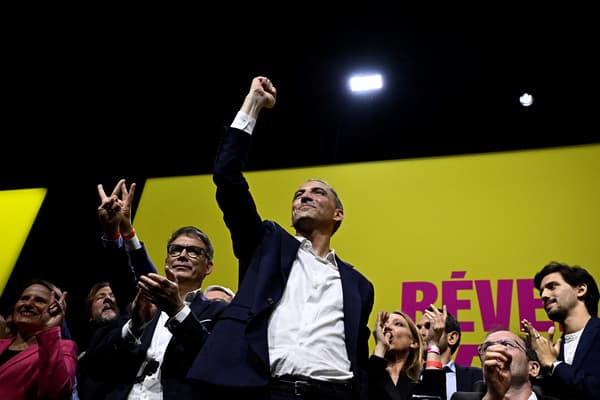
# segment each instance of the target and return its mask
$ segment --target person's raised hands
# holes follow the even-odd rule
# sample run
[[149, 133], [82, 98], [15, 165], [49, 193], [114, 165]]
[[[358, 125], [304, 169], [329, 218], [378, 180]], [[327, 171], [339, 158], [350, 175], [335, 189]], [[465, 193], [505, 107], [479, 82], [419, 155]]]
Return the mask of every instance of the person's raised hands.
[[142, 295], [151, 302], [157, 305], [160, 309], [164, 311], [171, 317], [177, 314], [185, 306], [181, 297], [177, 278], [174, 274], [172, 269], [165, 265], [166, 277], [155, 273], [151, 273], [140, 276], [138, 284], [142, 291]]
[[526, 333], [527, 339], [537, 354], [541, 367], [545, 370], [552, 368], [552, 364], [557, 361], [560, 350], [560, 338], [554, 341], [555, 327], [551, 326], [548, 330], [548, 338], [546, 338], [540, 334], [526, 318], [521, 321], [521, 330]]
[[424, 312], [425, 317], [429, 320], [430, 324], [428, 335], [425, 339], [427, 345], [439, 345], [441, 338], [445, 331], [445, 328], [447, 316], [447, 310], [446, 305], [443, 305], [441, 313], [438, 308], [431, 304], [429, 308]]
[[391, 333], [388, 329], [386, 332], [385, 325], [389, 318], [389, 313], [386, 311], [378, 311], [376, 322], [372, 333], [375, 341], [374, 355], [378, 356], [382, 358], [384, 357], [390, 346], [389, 341]]
[[503, 399], [511, 386], [512, 376], [510, 368], [512, 360], [512, 356], [505, 346], [501, 344], [494, 344], [487, 348], [482, 358], [482, 366], [484, 379], [487, 385], [487, 392], [485, 399]]
[[129, 190], [124, 179], [119, 182], [120, 183], [121, 201], [121, 212], [122, 216], [119, 227], [120, 232], [123, 236], [127, 236], [133, 231], [132, 218], [132, 205], [135, 193], [136, 183], [131, 183]]
[[53, 300], [49, 304], [47, 310], [47, 315], [45, 319], [45, 327], [48, 328], [56, 326], [62, 326], [66, 311], [66, 299], [67, 291], [63, 292], [60, 292], [60, 294], [53, 292]]
[[121, 179], [117, 184], [109, 196], [105, 192], [102, 184], [98, 184], [97, 188], [101, 203], [98, 207], [98, 216], [102, 231], [107, 238], [115, 238], [119, 232], [119, 228], [123, 214], [122, 213], [122, 203], [118, 196], [122, 186], [124, 183], [124, 179]]
[[157, 310], [156, 305], [151, 302], [143, 293], [143, 291], [140, 287], [137, 294], [132, 303], [131, 310], [132, 315], [131, 319], [134, 332], [138, 331], [153, 318]]
[[268, 108], [273, 108], [276, 102], [276, 98], [277, 92], [275, 87], [269, 79], [263, 76], [258, 76], [253, 79], [249, 91], [244, 100], [244, 102], [240, 110], [245, 113], [254, 118], [257, 118], [260, 111], [263, 107]]
[[135, 191], [136, 184], [132, 183], [128, 190], [125, 179], [120, 179], [109, 196], [105, 192], [102, 184], [98, 184], [98, 192], [101, 202], [98, 208], [98, 213], [99, 219], [103, 233], [108, 238], [113, 238], [118, 237], [118, 232], [122, 235], [128, 235], [133, 231], [132, 218], [132, 207]]

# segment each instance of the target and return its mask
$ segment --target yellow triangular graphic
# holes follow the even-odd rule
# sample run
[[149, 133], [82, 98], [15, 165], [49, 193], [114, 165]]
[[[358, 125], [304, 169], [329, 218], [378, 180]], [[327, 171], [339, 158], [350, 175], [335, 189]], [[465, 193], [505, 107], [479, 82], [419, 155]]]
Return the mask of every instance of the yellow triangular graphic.
[[2, 293], [13, 269], [41, 206], [47, 191], [44, 187], [34, 189], [25, 189], [0, 191], [0, 219], [2, 222], [0, 225], [0, 257], [0, 293]]

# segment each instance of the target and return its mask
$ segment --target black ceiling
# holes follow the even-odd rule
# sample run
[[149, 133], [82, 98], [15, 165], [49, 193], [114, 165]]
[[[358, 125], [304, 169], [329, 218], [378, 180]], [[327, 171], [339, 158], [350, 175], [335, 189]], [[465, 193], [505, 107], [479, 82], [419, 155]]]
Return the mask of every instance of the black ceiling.
[[[6, 113], [5, 138], [22, 167], [2, 178], [3, 187], [53, 182], [77, 171], [100, 177], [116, 175], [161, 176], [209, 172], [220, 127], [231, 121], [254, 75], [269, 75], [279, 90], [277, 108], [262, 114], [255, 140], [255, 152], [248, 168], [270, 168], [478, 152], [593, 142], [598, 140], [595, 114], [597, 102], [596, 28], [585, 11], [521, 10], [468, 15], [463, 12], [401, 12], [385, 15], [289, 16], [274, 19], [228, 18], [192, 23], [192, 17], [137, 19], [80, 18], [49, 26], [23, 25], [10, 36], [4, 58]], [[385, 89], [375, 97], [349, 98], [344, 80], [355, 69], [379, 69], [384, 73]], [[533, 94], [536, 101], [530, 108], [522, 108], [517, 99], [524, 90]]]

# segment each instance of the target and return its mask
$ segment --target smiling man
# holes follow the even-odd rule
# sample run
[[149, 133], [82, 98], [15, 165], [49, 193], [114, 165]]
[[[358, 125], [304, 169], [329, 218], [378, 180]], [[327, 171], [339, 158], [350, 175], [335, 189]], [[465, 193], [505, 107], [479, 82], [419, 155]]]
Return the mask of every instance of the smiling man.
[[100, 391], [88, 392], [91, 396], [82, 400], [101, 398], [138, 399], [184, 399], [190, 397], [191, 386], [184, 379], [193, 360], [212, 328], [217, 315], [226, 307], [227, 303], [209, 300], [203, 295], [201, 287], [204, 280], [213, 270], [214, 247], [206, 233], [193, 226], [185, 226], [175, 230], [167, 241], [165, 263], [166, 276], [162, 276], [154, 272], [139, 273], [153, 268], [140, 268], [140, 264], [149, 261], [145, 248], [131, 225], [130, 210], [134, 186], [128, 191], [122, 179], [109, 197], [99, 185], [99, 193], [102, 202], [99, 211], [104, 236], [118, 243], [124, 242], [122, 248], [127, 249], [128, 256], [113, 259], [123, 270], [136, 272], [139, 290], [128, 308], [131, 313], [119, 319], [118, 323], [99, 329], [94, 336], [87, 353], [93, 357], [94, 374], [102, 378], [104, 394], [99, 398]]

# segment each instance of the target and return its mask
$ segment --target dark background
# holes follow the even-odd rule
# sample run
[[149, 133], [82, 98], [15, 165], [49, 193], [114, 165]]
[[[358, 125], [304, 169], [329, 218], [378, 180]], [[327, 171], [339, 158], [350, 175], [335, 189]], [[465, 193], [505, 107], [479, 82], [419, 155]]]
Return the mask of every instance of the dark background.
[[[0, 302], [0, 311], [4, 314], [25, 281], [36, 276], [50, 279], [69, 292], [69, 323], [78, 332], [84, 295], [92, 284], [98, 264], [97, 183], [111, 189], [120, 177], [137, 182], [140, 192], [147, 177], [208, 174], [211, 168], [221, 128], [232, 121], [254, 76], [267, 75], [279, 89], [276, 108], [262, 112], [254, 136], [254, 149], [246, 168], [250, 170], [525, 149], [600, 142], [597, 119], [598, 98], [597, 25], [590, 10], [541, 7], [528, 3], [511, 9], [469, 10], [409, 10], [400, 5], [383, 12], [325, 15], [316, 9], [306, 13], [291, 9], [277, 16], [267, 16], [256, 10], [245, 15], [220, 17], [202, 10], [82, 10], [67, 17], [19, 16], [3, 42], [4, 121], [0, 189], [48, 187], [47, 195]], [[346, 77], [356, 69], [378, 69], [384, 74], [385, 90], [375, 95], [352, 97], [347, 92]], [[517, 98], [527, 90], [536, 100], [528, 109], [521, 106]]]

